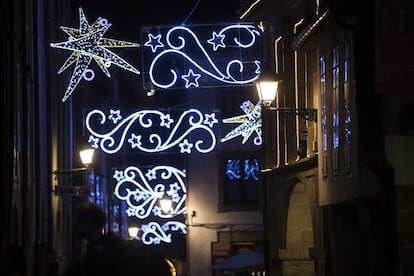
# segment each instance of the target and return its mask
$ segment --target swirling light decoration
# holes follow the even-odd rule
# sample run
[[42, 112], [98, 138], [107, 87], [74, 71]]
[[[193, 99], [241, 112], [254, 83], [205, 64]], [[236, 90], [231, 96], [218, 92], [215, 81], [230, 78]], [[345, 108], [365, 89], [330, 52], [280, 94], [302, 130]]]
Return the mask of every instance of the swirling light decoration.
[[216, 138], [212, 128], [218, 121], [215, 117], [215, 113], [205, 114], [196, 109], [190, 109], [183, 111], [177, 120], [173, 119], [170, 114], [155, 110], [143, 110], [135, 112], [128, 116], [123, 118], [119, 110], [112, 110], [108, 116], [101, 110], [94, 109], [88, 113], [85, 120], [86, 127], [90, 134], [89, 139], [89, 143], [95, 148], [99, 148], [106, 153], [113, 154], [119, 151], [125, 143], [125, 141], [129, 143], [131, 148], [140, 151], [149, 153], [164, 152], [176, 147], [180, 147], [180, 153], [184, 153], [191, 154], [193, 149], [201, 153], [208, 153], [215, 149], [216, 143]]
[[[114, 195], [119, 199], [125, 201], [128, 207], [126, 211], [127, 215], [131, 217], [136, 217], [141, 220], [150, 221], [140, 226], [141, 239], [144, 244], [157, 244], [161, 242], [172, 243], [171, 234], [168, 232], [179, 231], [183, 234], [186, 234], [186, 225], [180, 219], [184, 222], [186, 211], [185, 207], [186, 193], [186, 189], [185, 182], [186, 172], [171, 166], [157, 166], [148, 170], [145, 174], [137, 167], [131, 166], [123, 170], [115, 170], [113, 177], [117, 182], [114, 191]], [[162, 212], [159, 200], [165, 196], [169, 197], [173, 202], [172, 209], [167, 213]], [[168, 220], [165, 222], [153, 221], [156, 219]]]
[[[223, 28], [217, 32], [213, 31], [210, 39], [203, 43], [193, 30], [188, 27], [182, 26], [177, 26], [169, 29], [165, 36], [164, 43], [162, 34], [157, 34], [147, 33], [147, 40], [143, 45], [151, 48], [151, 52], [155, 54], [154, 58], [150, 59], [148, 73], [150, 81], [156, 86], [163, 89], [183, 87], [187, 88], [200, 86], [199, 80], [204, 80], [203, 86], [211, 85], [209, 80], [213, 80], [221, 85], [244, 85], [253, 83], [260, 75], [261, 64], [259, 60], [255, 59], [248, 61], [242, 60], [241, 52], [236, 55], [238, 58], [234, 59], [234, 52], [226, 55], [219, 55], [218, 52], [227, 49], [233, 50], [236, 48], [242, 50], [252, 48], [258, 44], [261, 33], [257, 27], [253, 25], [243, 24], [234, 24]], [[177, 60], [182, 60], [185, 64], [182, 69], [177, 67]], [[168, 78], [161, 79], [161, 75], [162, 70], [167, 70]], [[181, 78], [185, 81], [184, 85], [177, 84]], [[171, 57], [172, 62], [168, 63]]]
[[158, 244], [161, 242], [169, 243], [173, 242], [171, 236], [170, 232], [175, 231], [179, 231], [183, 234], [186, 234], [186, 226], [184, 223], [176, 221], [170, 221], [161, 225], [155, 222], [151, 222], [147, 224], [142, 225], [140, 229], [142, 230], [141, 240], [144, 244], [149, 245], [154, 244]]

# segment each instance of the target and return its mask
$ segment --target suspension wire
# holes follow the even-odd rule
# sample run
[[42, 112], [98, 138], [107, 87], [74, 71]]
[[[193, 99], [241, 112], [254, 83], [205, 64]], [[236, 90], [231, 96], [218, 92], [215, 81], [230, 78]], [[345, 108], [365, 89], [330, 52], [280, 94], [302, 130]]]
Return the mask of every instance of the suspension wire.
[[201, 0], [197, 0], [197, 1], [190, 12], [187, 16], [183, 21], [181, 24], [182, 24], [182, 25], [186, 23], [186, 22], [191, 16], [197, 7], [199, 3]]

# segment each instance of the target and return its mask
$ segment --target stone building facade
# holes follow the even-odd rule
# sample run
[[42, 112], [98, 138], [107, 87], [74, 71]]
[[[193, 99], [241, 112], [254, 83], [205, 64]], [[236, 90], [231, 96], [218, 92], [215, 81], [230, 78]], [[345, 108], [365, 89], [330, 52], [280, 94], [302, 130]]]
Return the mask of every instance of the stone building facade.
[[[411, 11], [413, 6], [402, 1], [367, 1], [363, 3], [334, 1], [299, 1], [251, 1], [241, 13], [241, 18], [250, 21], [263, 21], [273, 26], [274, 65], [275, 71], [283, 80], [275, 103], [276, 107], [316, 108], [318, 113], [317, 123], [305, 122], [299, 118], [289, 118], [277, 112], [267, 115], [267, 131], [266, 172], [264, 176], [266, 188], [266, 213], [265, 226], [268, 243], [267, 258], [270, 275], [412, 275], [411, 233], [412, 204], [408, 202], [413, 189], [409, 174], [412, 144], [412, 128], [407, 111], [412, 104], [412, 66], [404, 60], [412, 56], [407, 47], [412, 44], [413, 23], [406, 16], [406, 12]], [[400, 11], [398, 24], [389, 19]], [[393, 61], [385, 57], [389, 55], [394, 57]]]

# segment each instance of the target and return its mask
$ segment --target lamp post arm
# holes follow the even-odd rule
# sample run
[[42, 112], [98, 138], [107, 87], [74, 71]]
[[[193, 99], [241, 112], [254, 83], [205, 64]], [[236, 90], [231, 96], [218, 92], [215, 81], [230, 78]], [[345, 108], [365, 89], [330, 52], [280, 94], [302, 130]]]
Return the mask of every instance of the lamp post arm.
[[317, 109], [309, 108], [298, 108], [300, 109], [294, 108], [284, 108], [268, 107], [269, 110], [274, 111], [278, 111], [284, 113], [294, 113], [299, 117], [310, 121], [317, 122]]

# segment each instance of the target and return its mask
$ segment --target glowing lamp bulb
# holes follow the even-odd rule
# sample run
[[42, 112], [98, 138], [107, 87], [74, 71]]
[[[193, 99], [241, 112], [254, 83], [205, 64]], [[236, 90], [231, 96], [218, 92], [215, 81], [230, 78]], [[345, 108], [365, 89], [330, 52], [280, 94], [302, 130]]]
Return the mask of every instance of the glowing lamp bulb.
[[161, 210], [165, 213], [169, 213], [171, 211], [172, 205], [172, 201], [168, 196], [164, 195], [159, 201], [161, 208]]
[[82, 163], [86, 166], [90, 165], [92, 162], [95, 149], [83, 149], [85, 150], [81, 150], [79, 153]]
[[136, 238], [138, 234], [139, 228], [137, 227], [129, 227], [128, 229], [128, 233], [131, 238]]

